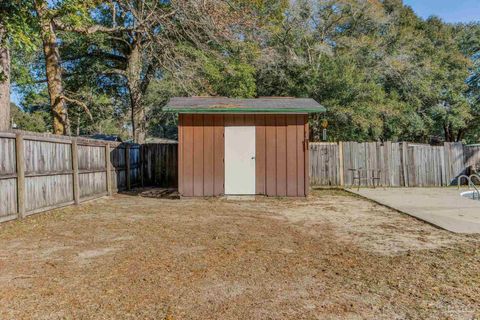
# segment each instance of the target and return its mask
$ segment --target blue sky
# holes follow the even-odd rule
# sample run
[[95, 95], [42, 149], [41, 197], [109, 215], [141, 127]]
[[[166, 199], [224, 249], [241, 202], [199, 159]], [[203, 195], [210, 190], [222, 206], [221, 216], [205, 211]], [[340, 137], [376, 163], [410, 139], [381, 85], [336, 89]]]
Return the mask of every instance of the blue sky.
[[411, 6], [415, 12], [423, 18], [427, 18], [432, 15], [438, 16], [446, 22], [454, 23], [459, 22], [465, 22], [480, 21], [480, 0], [404, 0], [404, 4]]

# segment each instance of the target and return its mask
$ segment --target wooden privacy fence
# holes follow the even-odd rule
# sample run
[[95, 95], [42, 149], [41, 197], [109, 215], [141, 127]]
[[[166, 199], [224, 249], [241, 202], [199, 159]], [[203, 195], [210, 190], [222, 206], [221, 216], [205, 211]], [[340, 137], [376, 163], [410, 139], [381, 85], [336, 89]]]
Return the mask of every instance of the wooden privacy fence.
[[145, 144], [141, 146], [142, 164], [144, 174], [143, 177], [143, 181], [144, 185], [155, 186], [167, 188], [178, 188], [178, 163], [177, 144], [173, 143], [166, 143], [164, 144]]
[[[138, 145], [61, 136], [16, 131], [14, 132], [0, 132], [0, 222], [27, 216], [34, 213], [72, 204], [107, 195], [136, 186], [152, 185], [171, 188], [177, 187], [178, 179], [178, 157], [177, 144], [152, 144]], [[460, 143], [446, 143], [442, 146], [434, 146], [410, 143], [376, 142], [361, 143], [353, 142], [340, 142], [338, 143], [310, 143], [310, 180], [312, 185], [325, 186], [347, 186], [352, 184], [352, 169], [362, 169], [365, 176], [361, 185], [372, 185], [371, 175], [373, 170], [381, 170], [380, 184], [393, 187], [446, 186], [456, 183], [456, 178], [464, 172], [467, 167], [480, 164], [480, 146], [465, 146]]]
[[[42, 211], [64, 206], [107, 195], [136, 186], [143, 185], [145, 176], [145, 184], [158, 183], [162, 182], [166, 186], [176, 182], [176, 143], [167, 146], [157, 145], [138, 145], [78, 138], [39, 134], [17, 131], [19, 132], [0, 132], [0, 222], [23, 217]], [[142, 162], [143, 157], [148, 159]]]
[[380, 184], [384, 186], [399, 187], [447, 186], [456, 183], [456, 178], [464, 172], [466, 168], [480, 162], [480, 147], [465, 146], [460, 143], [446, 143], [442, 146], [434, 146], [404, 142], [367, 142], [363, 143], [351, 142], [341, 142], [337, 143], [310, 143], [310, 177], [312, 185], [325, 186], [348, 186], [352, 184], [352, 169], [362, 169], [363, 176], [362, 185], [372, 186], [372, 170], [381, 170], [380, 179]]

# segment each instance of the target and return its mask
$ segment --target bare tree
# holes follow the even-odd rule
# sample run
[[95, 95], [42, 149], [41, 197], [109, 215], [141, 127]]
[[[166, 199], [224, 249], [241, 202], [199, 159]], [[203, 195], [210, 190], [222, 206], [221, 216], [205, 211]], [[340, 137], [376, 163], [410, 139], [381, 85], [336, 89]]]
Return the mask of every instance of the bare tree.
[[[71, 32], [75, 32], [85, 35], [101, 32], [107, 35], [106, 43], [109, 49], [93, 49], [89, 56], [104, 59], [106, 69], [102, 76], [123, 79], [129, 94], [133, 139], [140, 144], [145, 141], [147, 126], [146, 112], [143, 100], [146, 91], [152, 79], [158, 71], [165, 72], [176, 69], [181, 58], [176, 49], [179, 43], [187, 44], [197, 48], [208, 48], [212, 43], [225, 36], [231, 31], [228, 27], [232, 21], [239, 21], [238, 14], [227, 2], [218, 0], [178, 0], [169, 2], [142, 0], [112, 0], [109, 4], [109, 13], [103, 15], [102, 19], [92, 20], [90, 25], [77, 26], [62, 22], [60, 18], [53, 20], [56, 29]], [[232, 15], [237, 15], [235, 20]]]

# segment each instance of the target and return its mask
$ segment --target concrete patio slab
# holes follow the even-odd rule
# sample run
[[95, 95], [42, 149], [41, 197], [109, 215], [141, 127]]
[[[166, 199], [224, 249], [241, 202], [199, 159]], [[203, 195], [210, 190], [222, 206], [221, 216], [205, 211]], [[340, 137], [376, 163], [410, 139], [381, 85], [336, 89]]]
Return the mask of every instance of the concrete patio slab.
[[346, 189], [346, 190], [391, 208], [422, 220], [446, 230], [457, 233], [480, 233], [480, 201], [468, 199], [460, 195], [461, 191], [455, 188], [378, 188], [376, 189]]

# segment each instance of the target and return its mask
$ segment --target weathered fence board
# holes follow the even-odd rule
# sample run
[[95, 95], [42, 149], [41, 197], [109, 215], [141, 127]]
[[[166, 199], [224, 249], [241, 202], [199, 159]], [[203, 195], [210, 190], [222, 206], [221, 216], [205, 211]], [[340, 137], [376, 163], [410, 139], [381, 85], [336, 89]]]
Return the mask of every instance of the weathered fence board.
[[130, 165], [129, 163], [130, 181], [131, 187], [137, 186], [141, 185], [141, 176], [140, 171], [141, 167], [140, 160], [140, 146], [131, 146], [129, 149], [129, 157]]
[[25, 206], [26, 214], [36, 213], [39, 210], [43, 208], [48, 208], [65, 205], [71, 203], [73, 200], [73, 195], [72, 174], [66, 174], [64, 175], [54, 175], [30, 177], [25, 179]]
[[86, 198], [90, 198], [96, 195], [105, 195], [107, 192], [106, 173], [104, 170], [99, 172], [85, 173], [79, 175], [80, 197], [82, 200]]
[[468, 167], [480, 164], [480, 145], [478, 146], [465, 146], [464, 149], [465, 165]]
[[72, 169], [72, 162], [71, 147], [69, 144], [38, 141], [34, 141], [24, 138], [25, 171], [27, 175], [29, 174], [49, 172], [55, 173], [70, 170]]
[[0, 178], [2, 178], [0, 181], [0, 221], [3, 221], [16, 218], [17, 210], [17, 198], [16, 175], [15, 138], [4, 137], [0, 137]]
[[[121, 143], [35, 133], [20, 131], [0, 132], [0, 222], [67, 205], [106, 195], [118, 190], [123, 190], [127, 188], [127, 171], [132, 185], [142, 185], [141, 179], [140, 146], [121, 144]], [[127, 155], [128, 151], [129, 165], [126, 164]], [[109, 176], [112, 181], [107, 181]]]
[[0, 173], [3, 175], [13, 174], [16, 172], [15, 149], [15, 139], [11, 138], [0, 138]]
[[[102, 196], [121, 190], [144, 185], [166, 187], [177, 187], [178, 181], [177, 163], [178, 157], [177, 144], [162, 144], [130, 145], [113, 142], [19, 132], [0, 132], [0, 222], [58, 207]], [[352, 184], [352, 169], [363, 169], [362, 185], [371, 185], [372, 170], [381, 170], [380, 183], [385, 186], [446, 186], [456, 183], [456, 178], [470, 166], [480, 165], [480, 146], [464, 146], [459, 143], [446, 143], [442, 146], [433, 146], [401, 142], [368, 142], [364, 143], [350, 142], [339, 143], [310, 143], [310, 178], [312, 185], [335, 186]]]
[[3, 221], [12, 219], [16, 218], [17, 214], [17, 193], [16, 178], [12, 179], [4, 179], [0, 180], [0, 222]]
[[[320, 186], [343, 185], [353, 185], [353, 170], [361, 169], [362, 178], [361, 185], [366, 186], [371, 186], [373, 182], [371, 178], [373, 170], [380, 170], [380, 184], [384, 186], [400, 187], [405, 186], [409, 187], [446, 186], [455, 184], [457, 177], [465, 172], [466, 168], [475, 164], [480, 164], [480, 146], [464, 146], [460, 143], [446, 143], [442, 146], [433, 146], [403, 142], [399, 143], [387, 142], [367, 142], [363, 143], [351, 142], [343, 142], [339, 143], [310, 143], [310, 166], [311, 184]], [[339, 145], [342, 150], [340, 159]], [[341, 171], [343, 176], [339, 177]]]
[[338, 154], [339, 149], [337, 143], [327, 144], [311, 143], [310, 148], [310, 161], [311, 175], [312, 179], [311, 183], [315, 185], [338, 185], [340, 182], [339, 177]]
[[106, 154], [105, 150], [105, 146], [85, 145], [78, 145], [79, 189], [80, 193], [79, 195], [81, 200], [89, 199], [97, 195], [103, 195], [107, 193], [106, 168], [106, 162], [105, 158]]
[[464, 150], [462, 143], [447, 143], [444, 145], [445, 151], [445, 159], [446, 181], [447, 185], [450, 185], [456, 183], [456, 178], [464, 172], [465, 168], [465, 162], [463, 148]]
[[178, 171], [177, 144], [146, 144], [141, 146], [142, 152], [143, 179], [145, 185], [154, 185], [162, 187], [178, 187]]
[[126, 177], [126, 146], [118, 146], [111, 149], [110, 156], [111, 167], [112, 175], [112, 188], [114, 192], [126, 189], [127, 184]]
[[105, 170], [106, 165], [105, 158], [105, 148], [102, 146], [78, 145], [78, 163], [80, 171], [85, 170], [93, 170], [100, 169]]

